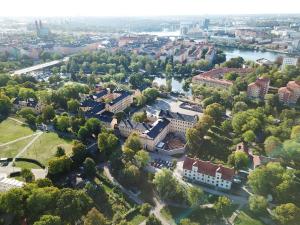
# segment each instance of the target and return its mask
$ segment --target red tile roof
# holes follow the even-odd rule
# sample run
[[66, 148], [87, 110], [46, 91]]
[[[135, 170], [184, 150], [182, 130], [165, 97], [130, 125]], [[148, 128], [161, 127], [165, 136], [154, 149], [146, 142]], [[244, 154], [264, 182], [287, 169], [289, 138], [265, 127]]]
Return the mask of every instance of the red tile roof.
[[221, 178], [224, 180], [232, 181], [234, 174], [234, 169], [228, 168], [221, 165], [217, 165], [212, 163], [208, 161], [203, 161], [199, 159], [195, 159], [187, 157], [186, 157], [183, 165], [183, 169], [190, 170], [192, 170], [192, 167], [193, 165], [198, 167], [198, 172], [211, 176], [215, 177], [216, 172], [218, 172], [222, 174]]

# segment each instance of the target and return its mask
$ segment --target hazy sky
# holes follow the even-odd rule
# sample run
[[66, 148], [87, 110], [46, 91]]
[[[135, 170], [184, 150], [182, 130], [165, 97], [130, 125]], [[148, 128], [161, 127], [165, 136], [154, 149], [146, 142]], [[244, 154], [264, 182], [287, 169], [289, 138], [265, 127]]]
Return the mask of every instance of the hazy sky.
[[219, 14], [252, 14], [275, 13], [300, 13], [300, 0], [224, 0], [0, 0], [0, 16], [150, 16], [173, 15], [196, 15]]

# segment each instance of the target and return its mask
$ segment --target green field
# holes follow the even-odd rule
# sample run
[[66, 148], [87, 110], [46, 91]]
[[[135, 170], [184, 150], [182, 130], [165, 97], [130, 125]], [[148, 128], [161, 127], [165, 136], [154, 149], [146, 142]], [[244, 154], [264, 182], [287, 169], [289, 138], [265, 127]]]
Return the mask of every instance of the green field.
[[3, 158], [8, 158], [16, 156], [32, 139], [32, 137], [29, 137], [29, 138], [19, 141], [16, 142], [5, 146], [1, 146], [0, 149], [0, 157]]
[[234, 220], [234, 224], [237, 225], [263, 225], [265, 224], [260, 221], [251, 217], [243, 211], [237, 216], [238, 217]]
[[15, 140], [22, 137], [30, 135], [34, 133], [30, 128], [25, 125], [23, 125], [10, 119], [6, 119], [0, 123], [0, 144], [1, 144]]
[[[17, 139], [31, 135], [35, 133], [28, 127], [10, 119], [6, 119], [0, 123], [0, 153], [0, 157], [4, 158], [9, 157], [14, 157], [32, 140], [37, 136], [28, 137], [24, 139], [18, 140]], [[68, 155], [71, 151], [72, 145], [71, 140], [67, 139], [60, 138], [56, 133], [51, 132], [49, 133], [44, 133], [35, 140], [32, 144], [20, 157], [24, 157], [38, 160], [39, 161], [44, 164], [47, 164], [50, 159], [53, 158], [56, 152], [57, 146], [62, 146], [65, 150]], [[22, 162], [16, 162], [16, 166], [20, 166], [22, 168], [36, 168], [36, 166], [30, 163]], [[16, 140], [16, 142], [10, 143], [7, 145], [1, 146], [3, 144], [10, 142]]]
[[39, 161], [44, 164], [47, 164], [50, 159], [53, 158], [56, 152], [58, 146], [62, 146], [65, 150], [67, 155], [71, 152], [72, 146], [72, 140], [60, 138], [56, 133], [51, 132], [49, 133], [43, 133], [29, 148], [21, 157], [23, 157], [35, 159]]
[[16, 161], [15, 163], [15, 167], [18, 167], [24, 169], [22, 168], [26, 169], [24, 168], [29, 169], [38, 169], [42, 168], [37, 165], [33, 163], [22, 161]]

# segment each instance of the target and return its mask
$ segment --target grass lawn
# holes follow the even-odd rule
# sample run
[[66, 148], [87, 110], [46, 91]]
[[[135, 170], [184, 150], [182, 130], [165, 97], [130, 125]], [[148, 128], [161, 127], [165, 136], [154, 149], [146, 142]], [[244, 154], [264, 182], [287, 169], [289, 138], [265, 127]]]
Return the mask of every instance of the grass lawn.
[[21, 137], [27, 136], [32, 134], [34, 133], [30, 128], [25, 125], [21, 125], [21, 124], [10, 119], [6, 119], [0, 123], [0, 144], [6, 143], [7, 142], [12, 141]]
[[252, 217], [251, 218], [249, 214], [248, 213], [247, 215], [245, 211], [242, 211], [237, 217], [234, 221], [234, 224], [237, 225], [264, 225], [264, 223], [263, 223], [257, 219], [256, 219]]
[[32, 137], [29, 137], [29, 138], [22, 140], [16, 142], [5, 146], [0, 147], [0, 157], [3, 158], [8, 158], [16, 156], [20, 150], [21, 151], [32, 139]]
[[24, 169], [22, 168], [26, 169], [24, 168], [29, 169], [40, 169], [42, 168], [37, 165], [29, 162], [21, 161], [16, 161], [15, 163], [15, 167], [18, 167]]
[[51, 132], [49, 133], [43, 133], [29, 148], [21, 157], [36, 159], [42, 163], [47, 164], [50, 159], [53, 158], [56, 152], [58, 146], [62, 146], [65, 150], [67, 155], [71, 152], [72, 146], [72, 140], [68, 139], [63, 139], [59, 137], [56, 133]]
[[135, 216], [129, 221], [130, 223], [130, 224], [134, 225], [138, 225], [146, 219], [148, 217], [146, 217], [142, 215], [139, 214]]

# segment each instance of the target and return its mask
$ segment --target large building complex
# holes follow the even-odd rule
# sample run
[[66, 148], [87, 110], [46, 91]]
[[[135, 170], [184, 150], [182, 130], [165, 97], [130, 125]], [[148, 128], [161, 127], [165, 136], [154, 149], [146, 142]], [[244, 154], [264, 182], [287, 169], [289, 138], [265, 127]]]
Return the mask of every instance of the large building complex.
[[131, 93], [127, 91], [121, 90], [117, 90], [112, 92], [108, 89], [99, 89], [96, 93], [88, 96], [80, 103], [80, 108], [84, 113], [87, 118], [97, 118], [107, 126], [113, 128], [116, 123], [116, 121], [113, 117], [115, 113], [124, 111], [128, 107], [133, 103], [133, 97]]
[[267, 78], [259, 77], [261, 78], [256, 78], [258, 79], [254, 82], [249, 84], [247, 90], [247, 96], [251, 98], [258, 99], [264, 99], [264, 97], [268, 92], [269, 88], [270, 80], [271, 79]]
[[297, 66], [298, 62], [298, 58], [294, 58], [287, 57], [283, 58], [282, 67], [281, 66], [282, 70], [285, 69], [286, 66]]
[[144, 148], [151, 151], [156, 150], [157, 148], [166, 137], [169, 133], [173, 133], [177, 135], [183, 139], [185, 135], [186, 130], [192, 127], [196, 124], [197, 120], [197, 116], [186, 115], [179, 113], [171, 112], [167, 110], [161, 110], [158, 115], [156, 121], [151, 124], [145, 123], [139, 123], [129, 120], [125, 120], [121, 121], [119, 125], [118, 125], [121, 135], [127, 137], [133, 132], [139, 134], [141, 140]]
[[278, 90], [279, 100], [281, 102], [285, 104], [286, 105], [292, 105], [296, 104], [298, 99], [299, 99], [300, 95], [300, 83], [296, 81], [289, 81], [286, 87], [282, 87]]
[[221, 165], [217, 165], [212, 163], [208, 161], [203, 161], [199, 159], [195, 159], [187, 157], [186, 157], [183, 164], [183, 177], [195, 182], [203, 183], [211, 185], [221, 189], [230, 190], [231, 188], [234, 176], [234, 169], [228, 168]]
[[199, 84], [222, 89], [226, 89], [230, 88], [233, 84], [233, 82], [228, 80], [224, 80], [224, 75], [228, 73], [236, 73], [240, 75], [248, 74], [249, 73], [253, 72], [253, 69], [249, 68], [216, 68], [218, 69], [213, 69], [207, 72], [197, 75], [193, 77], [192, 82], [195, 84]]

